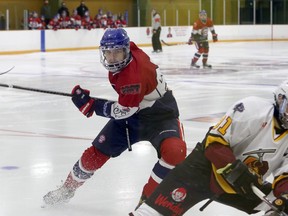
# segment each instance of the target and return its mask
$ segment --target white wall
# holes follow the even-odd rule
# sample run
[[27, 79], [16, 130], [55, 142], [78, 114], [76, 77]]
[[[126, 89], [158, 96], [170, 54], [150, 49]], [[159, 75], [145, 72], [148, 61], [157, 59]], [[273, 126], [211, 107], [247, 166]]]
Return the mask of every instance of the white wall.
[[[103, 29], [99, 29], [85, 30], [81, 29], [77, 31], [72, 29], [73, 30], [60, 30], [56, 31], [50, 30], [45, 30], [45, 40], [43, 37], [41, 42], [41, 31], [37, 30], [5, 31], [0, 31], [0, 36], [1, 40], [0, 47], [0, 54], [3, 54], [41, 51], [41, 43], [45, 45], [45, 51], [73, 50], [80, 49], [94, 49], [98, 47], [104, 31]], [[219, 41], [269, 40], [288, 40], [288, 25], [220, 25], [214, 27], [218, 36]], [[167, 43], [180, 43], [187, 42], [190, 36], [192, 28], [191, 26], [174, 26], [168, 27], [162, 27], [161, 38], [163, 40]], [[141, 46], [151, 46], [151, 28], [147, 27], [132, 27], [126, 29], [131, 40]], [[172, 38], [167, 38], [168, 28], [171, 28]]]
[[0, 31], [0, 54], [3, 53], [8, 52], [8, 53], [12, 51], [13, 52], [31, 51], [40, 51], [41, 44], [39, 43], [41, 42], [40, 31], [26, 31], [22, 30], [24, 31]]

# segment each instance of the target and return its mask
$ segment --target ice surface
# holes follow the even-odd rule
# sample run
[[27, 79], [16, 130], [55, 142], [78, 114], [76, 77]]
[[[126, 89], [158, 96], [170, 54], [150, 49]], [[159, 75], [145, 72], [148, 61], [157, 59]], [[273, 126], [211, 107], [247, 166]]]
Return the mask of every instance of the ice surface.
[[[125, 152], [119, 157], [111, 160], [78, 190], [71, 202], [62, 207], [41, 209], [43, 195], [52, 190], [64, 180], [71, 168], [107, 121], [107, 119], [100, 117], [86, 118], [79, 113], [72, 103], [69, 97], [38, 93], [1, 87], [0, 92], [0, 211], [0, 216], [17, 216], [21, 215], [38, 216], [124, 216], [134, 209], [139, 199], [144, 184], [148, 178], [152, 168], [157, 159], [156, 153], [149, 143], [143, 142], [133, 145], [133, 152]], [[163, 46], [163, 53], [154, 54], [151, 47], [142, 48], [159, 65], [178, 101], [182, 121], [184, 125], [187, 144], [190, 150], [197, 142], [202, 140], [209, 126], [217, 122], [231, 104], [241, 98], [252, 95], [273, 99], [272, 91], [283, 79], [288, 78], [288, 63], [287, 59], [288, 47], [288, 42], [254, 42], [222, 43], [210, 43], [209, 63], [213, 65], [213, 69], [190, 70], [190, 65], [195, 49], [194, 45]], [[77, 84], [90, 90], [92, 95], [104, 98], [115, 99], [116, 95], [107, 80], [107, 73], [99, 61], [98, 50], [85, 51], [40, 53], [0, 56], [0, 72], [15, 66], [13, 70], [6, 74], [0, 76], [0, 83], [10, 84], [70, 93], [71, 89]], [[210, 215], [217, 216], [240, 216], [245, 214], [234, 209], [213, 202], [202, 213], [198, 210], [205, 202], [201, 202], [185, 215], [202, 216]]]

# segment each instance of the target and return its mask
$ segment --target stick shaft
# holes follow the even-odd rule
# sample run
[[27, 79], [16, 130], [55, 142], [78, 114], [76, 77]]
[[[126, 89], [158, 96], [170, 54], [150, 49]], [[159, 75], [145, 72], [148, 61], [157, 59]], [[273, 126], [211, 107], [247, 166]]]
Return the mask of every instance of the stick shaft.
[[280, 216], [287, 216], [287, 214], [285, 212], [281, 211], [275, 206], [267, 199], [265, 194], [259, 189], [255, 186], [253, 185], [251, 186], [253, 191], [257, 197], [258, 197], [272, 209], [278, 213], [279, 215]]
[[51, 94], [65, 96], [72, 97], [72, 94], [68, 93], [54, 91], [39, 89], [34, 88], [26, 87], [15, 85], [1, 84], [0, 82], [0, 87], [4, 87], [18, 89], [22, 90], [31, 91], [42, 93]]
[[160, 41], [167, 46], [171, 46], [182, 45], [188, 44], [188, 42], [172, 43], [171, 44], [166, 42], [163, 40]]
[[[26, 87], [15, 85], [11, 85], [0, 83], [0, 87], [12, 88], [17, 89], [23, 90], [36, 92], [41, 93], [57, 95], [69, 97], [72, 97], [73, 95], [69, 93], [54, 91], [41, 89]], [[92, 97], [91, 95], [91, 98], [101, 100], [106, 100], [108, 99], [97, 97]]]

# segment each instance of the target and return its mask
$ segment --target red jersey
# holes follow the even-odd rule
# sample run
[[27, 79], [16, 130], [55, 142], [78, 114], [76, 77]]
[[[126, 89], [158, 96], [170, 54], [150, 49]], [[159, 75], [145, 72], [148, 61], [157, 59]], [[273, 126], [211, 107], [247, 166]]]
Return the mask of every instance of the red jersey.
[[60, 17], [59, 21], [59, 25], [61, 29], [65, 29], [70, 28], [71, 24], [70, 17], [66, 16], [67, 17]]
[[80, 27], [82, 22], [82, 20], [81, 16], [77, 15], [75, 15], [70, 18], [70, 19], [72, 27]]
[[125, 20], [117, 19], [115, 23], [115, 24], [117, 28], [122, 27], [126, 27], [127, 25], [126, 21]]
[[207, 37], [208, 39], [208, 30], [213, 31], [214, 29], [213, 21], [209, 18], [208, 17], [206, 23], [204, 23], [199, 19], [194, 23], [192, 33], [194, 34], [198, 34], [204, 37]]
[[156, 73], [157, 65], [153, 64], [150, 60], [149, 56], [140, 49], [132, 42], [130, 42], [130, 49], [132, 56], [132, 61], [123, 69], [119, 72], [115, 73], [109, 72], [109, 80], [111, 84], [115, 90], [118, 94], [118, 103], [123, 106], [128, 107], [139, 107], [140, 102], [143, 100], [144, 96], [150, 94], [157, 86]]
[[95, 19], [94, 17], [93, 24], [93, 28], [100, 28], [101, 26], [101, 22], [100, 17], [98, 20], [97, 16]]
[[113, 19], [114, 18], [107, 18], [107, 27], [110, 28], [115, 28], [115, 23]]
[[54, 19], [50, 21], [47, 27], [49, 28], [47, 29], [51, 29], [56, 30], [60, 28], [58, 20], [54, 20]]
[[86, 29], [91, 30], [93, 27], [93, 19], [91, 17], [87, 16], [86, 18], [85, 16], [82, 20], [82, 24], [81, 24], [85, 30]]
[[30, 17], [28, 23], [29, 29], [42, 29], [42, 23], [41, 19], [37, 17], [38, 18]]

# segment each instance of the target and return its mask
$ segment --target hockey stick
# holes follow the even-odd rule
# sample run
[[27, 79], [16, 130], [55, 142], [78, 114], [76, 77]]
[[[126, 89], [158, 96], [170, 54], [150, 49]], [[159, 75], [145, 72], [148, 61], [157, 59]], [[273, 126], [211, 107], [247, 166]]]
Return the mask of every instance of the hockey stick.
[[12, 85], [4, 84], [0, 83], [0, 87], [4, 87], [18, 89], [22, 90], [31, 91], [42, 93], [51, 94], [57, 95], [66, 96], [72, 97], [72, 94], [62, 92], [58, 92], [54, 91], [46, 90], [39, 89], [26, 87], [16, 85]]
[[[48, 90], [39, 89], [26, 87], [16, 85], [12, 85], [4, 84], [0, 83], [0, 87], [5, 87], [10, 88], [23, 90], [36, 92], [41, 93], [43, 93], [57, 95], [71, 97], [72, 97], [72, 94], [63, 92], [60, 92]], [[106, 100], [107, 99], [93, 97], [91, 98], [98, 99]]]
[[175, 43], [171, 44], [173, 43], [169, 44], [171, 43], [167, 43], [163, 40], [160, 41], [165, 45], [168, 46], [183, 45], [188, 44], [188, 42]]
[[256, 196], [258, 197], [270, 207], [271, 209], [279, 214], [279, 216], [288, 216], [285, 212], [281, 211], [275, 206], [274, 206], [271, 202], [261, 190], [256, 187], [257, 186], [252, 185], [251, 187]]
[[13, 66], [13, 67], [6, 71], [2, 72], [0, 72], [0, 76], [1, 75], [5, 74], [11, 71], [15, 66]]

